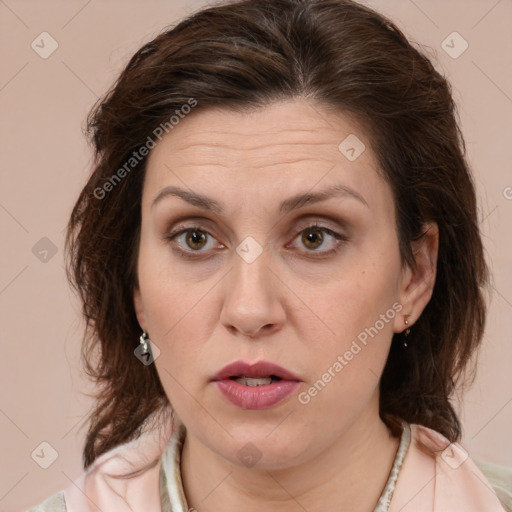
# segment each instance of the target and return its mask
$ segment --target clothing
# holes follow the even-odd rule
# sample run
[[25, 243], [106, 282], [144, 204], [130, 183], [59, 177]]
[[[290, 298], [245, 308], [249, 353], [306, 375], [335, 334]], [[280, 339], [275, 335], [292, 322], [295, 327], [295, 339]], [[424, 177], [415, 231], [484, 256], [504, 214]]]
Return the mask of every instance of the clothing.
[[[438, 432], [420, 425], [403, 423], [403, 431], [395, 459], [386, 485], [374, 512], [512, 512], [512, 469], [470, 459], [459, 443], [451, 443]], [[45, 502], [25, 512], [92, 512], [98, 510], [95, 505], [105, 512], [189, 512], [182, 486], [180, 467], [181, 450], [186, 433], [185, 426], [178, 424], [150, 431], [145, 431], [139, 438], [117, 447], [99, 457], [88, 470], [65, 489], [51, 496]]]

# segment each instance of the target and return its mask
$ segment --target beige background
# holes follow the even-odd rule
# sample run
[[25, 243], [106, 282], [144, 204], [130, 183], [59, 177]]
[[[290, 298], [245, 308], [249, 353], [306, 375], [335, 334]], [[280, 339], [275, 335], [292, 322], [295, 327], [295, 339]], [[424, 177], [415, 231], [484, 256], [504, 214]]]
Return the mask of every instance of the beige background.
[[[82, 326], [76, 302], [65, 280], [62, 257], [63, 231], [72, 205], [89, 171], [90, 153], [80, 131], [87, 112], [112, 81], [134, 51], [164, 28], [206, 3], [200, 0], [160, 1], [82, 0], [50, 1], [0, 0], [0, 75], [1, 147], [0, 226], [2, 235], [0, 253], [0, 303], [3, 355], [0, 361], [0, 510], [8, 512], [21, 511], [68, 485], [81, 472], [81, 450], [86, 430], [79, 425], [92, 403], [83, 393], [91, 389], [79, 370], [78, 357]], [[463, 445], [473, 456], [512, 466], [512, 445], [510, 434], [512, 420], [511, 333], [512, 327], [512, 146], [510, 138], [512, 131], [512, 0], [375, 0], [367, 3], [388, 15], [415, 40], [428, 46], [437, 66], [451, 79], [481, 200], [481, 223], [495, 280], [492, 303], [476, 383], [466, 395], [461, 410], [464, 427]], [[441, 42], [455, 30], [470, 44], [464, 53], [454, 60], [442, 49]], [[30, 45], [45, 30], [58, 42], [58, 49], [47, 59], [41, 58]], [[42, 469], [30, 455], [45, 440], [57, 451], [58, 457], [48, 469]], [[460, 50], [461, 39], [452, 45]]]

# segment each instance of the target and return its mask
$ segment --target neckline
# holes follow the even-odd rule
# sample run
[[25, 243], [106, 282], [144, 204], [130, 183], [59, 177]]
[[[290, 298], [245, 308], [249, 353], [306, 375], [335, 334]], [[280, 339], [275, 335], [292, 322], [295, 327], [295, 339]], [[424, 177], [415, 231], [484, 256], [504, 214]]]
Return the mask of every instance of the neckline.
[[[162, 461], [161, 474], [163, 477], [160, 485], [163, 486], [162, 498], [163, 504], [162, 512], [187, 512], [191, 510], [188, 506], [184, 492], [181, 474], [181, 456], [183, 445], [186, 435], [186, 428], [181, 422], [178, 428], [172, 435], [168, 444], [162, 456]], [[373, 512], [388, 512], [398, 476], [411, 441], [411, 430], [410, 425], [406, 422], [402, 420], [402, 433], [396, 455], [385, 486], [377, 504]]]

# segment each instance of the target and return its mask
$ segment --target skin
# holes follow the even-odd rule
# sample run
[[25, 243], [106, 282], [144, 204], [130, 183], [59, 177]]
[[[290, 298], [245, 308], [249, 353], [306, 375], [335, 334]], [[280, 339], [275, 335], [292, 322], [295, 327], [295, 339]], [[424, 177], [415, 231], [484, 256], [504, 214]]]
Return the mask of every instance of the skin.
[[[394, 333], [405, 330], [404, 314], [412, 327], [430, 299], [434, 283], [439, 233], [434, 223], [425, 226], [426, 234], [415, 246], [416, 268], [405, 267], [400, 258], [391, 188], [380, 175], [366, 135], [353, 118], [301, 99], [274, 103], [247, 114], [219, 108], [193, 112], [160, 141], [149, 155], [143, 192], [141, 236], [138, 265], [138, 285], [133, 294], [139, 324], [162, 352], [155, 363], [167, 396], [187, 430], [180, 467], [188, 505], [200, 511], [303, 511], [348, 510], [372, 512], [384, 487], [400, 440], [392, 436], [378, 414], [379, 397], [378, 386]], [[209, 379], [227, 364], [237, 360], [275, 362], [299, 376], [302, 382], [297, 392], [273, 408], [257, 411], [239, 409], [227, 401]], [[397, 302], [401, 309], [308, 404], [299, 403], [298, 394], [308, 390], [350, 347], [357, 335], [373, 324]], [[277, 210], [282, 201], [298, 193], [320, 191], [332, 185], [348, 186], [362, 201], [347, 193], [282, 214]], [[151, 205], [162, 189], [171, 185], [211, 197], [223, 205], [223, 212], [211, 212], [170, 194]], [[337, 148], [349, 134], [355, 134], [367, 149], [352, 163]], [[248, 235], [254, 238], [264, 251], [249, 264], [235, 250]], [[262, 457], [253, 467], [245, 467], [236, 455], [250, 441]], [[342, 242], [325, 232], [311, 242], [303, 234], [319, 234], [306, 228], [315, 223], [347, 238]], [[187, 259], [176, 252], [176, 248], [200, 255], [200, 259]], [[170, 240], [168, 235], [187, 227], [190, 232]], [[206, 237], [189, 238], [196, 227], [200, 227]]]

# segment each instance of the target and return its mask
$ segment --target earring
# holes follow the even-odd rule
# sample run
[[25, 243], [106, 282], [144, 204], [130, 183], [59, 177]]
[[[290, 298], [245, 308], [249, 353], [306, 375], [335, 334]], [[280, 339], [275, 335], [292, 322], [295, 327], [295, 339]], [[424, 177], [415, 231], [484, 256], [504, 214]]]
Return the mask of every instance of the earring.
[[142, 346], [141, 357], [146, 356], [149, 360], [149, 358], [151, 354], [149, 346], [150, 341], [146, 332], [144, 331], [140, 337], [139, 339], [140, 343]]
[[[404, 348], [407, 348], [408, 345], [406, 340], [404, 339], [410, 335], [410, 327], [408, 327], [405, 332], [403, 341], [402, 343]], [[407, 327], [409, 324], [408, 317], [409, 319], [410, 315], [404, 315], [404, 323]]]

